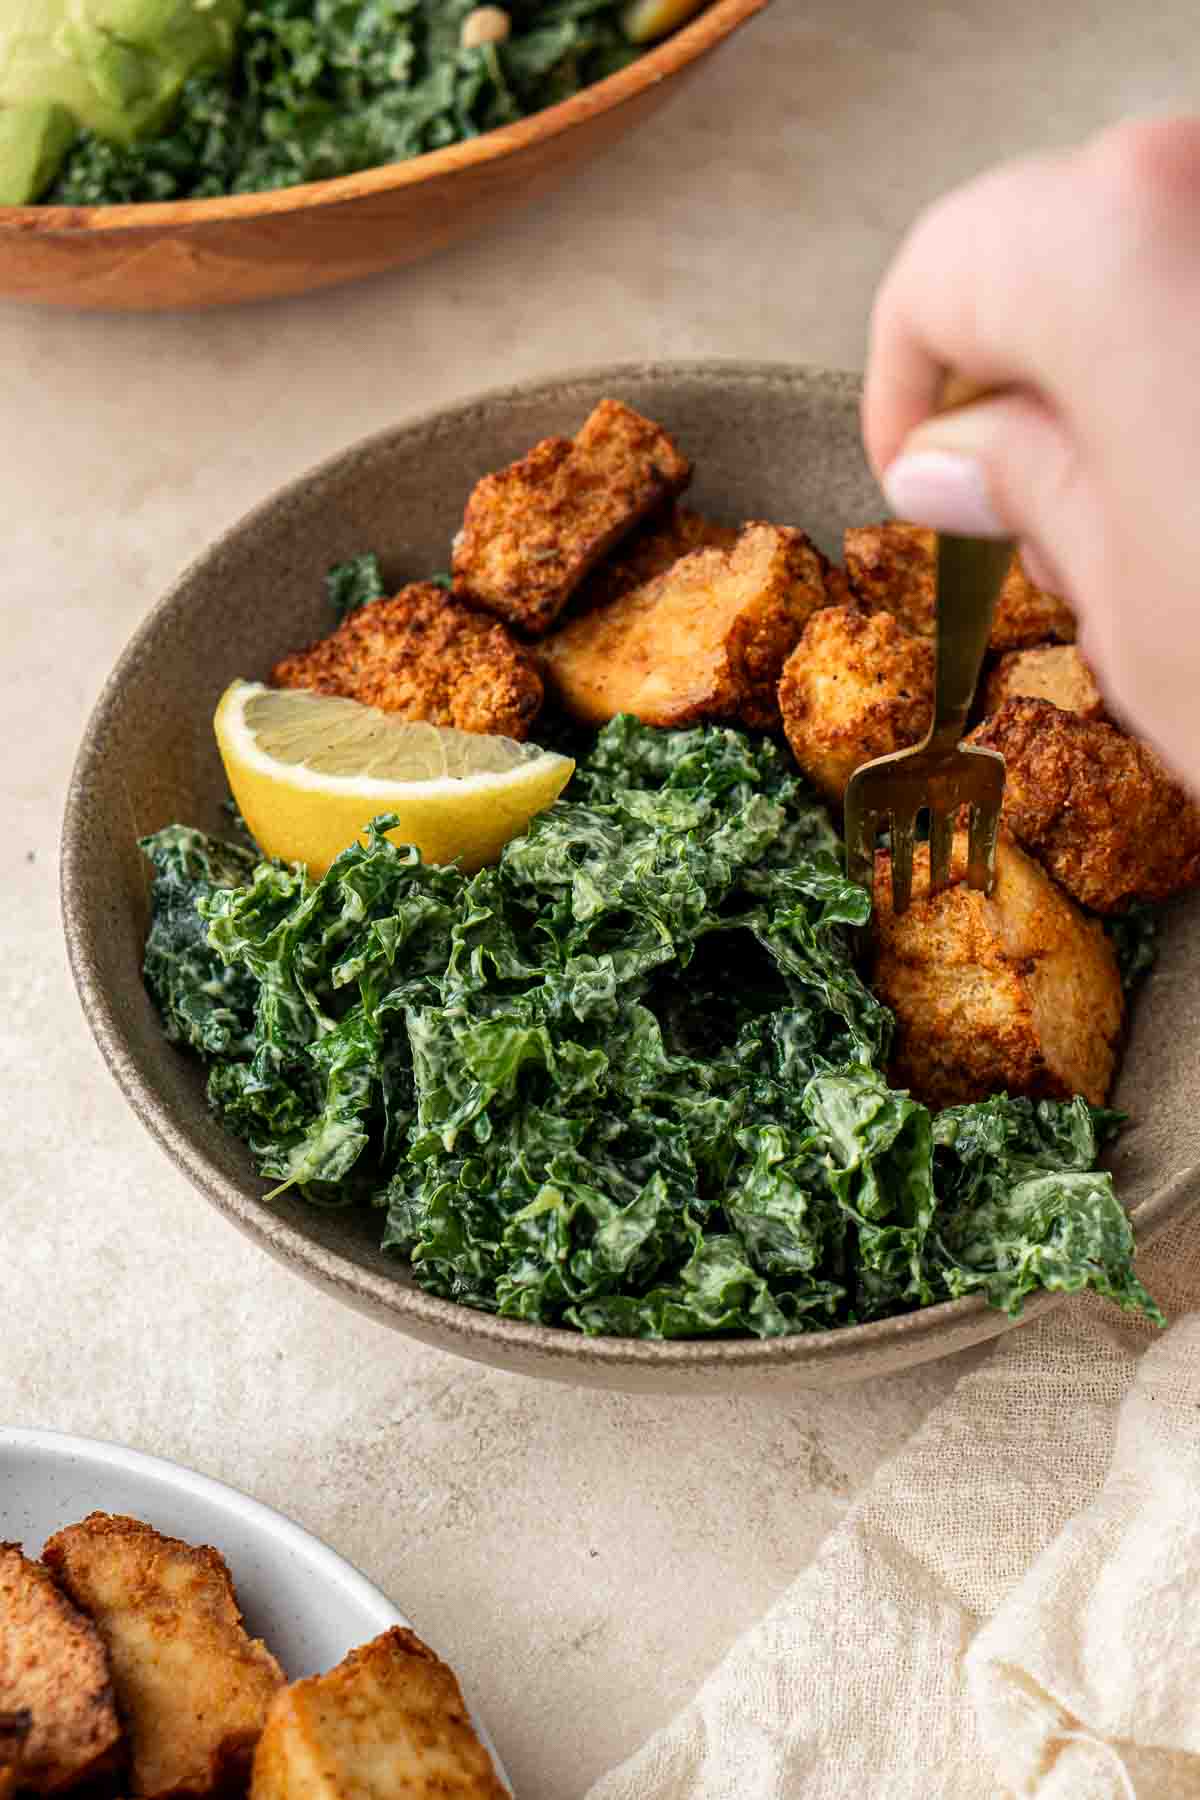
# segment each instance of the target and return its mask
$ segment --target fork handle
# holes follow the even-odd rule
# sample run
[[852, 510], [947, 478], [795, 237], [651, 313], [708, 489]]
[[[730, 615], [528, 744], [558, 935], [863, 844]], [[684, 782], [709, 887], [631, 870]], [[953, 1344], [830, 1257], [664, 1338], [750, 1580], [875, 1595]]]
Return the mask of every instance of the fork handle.
[[[1010, 540], [987, 540], [940, 533], [938, 541], [936, 666], [933, 722], [926, 744], [939, 751], [953, 749], [961, 738], [988, 643], [995, 605], [1015, 547]], [[941, 415], [989, 397], [994, 390], [947, 369], [942, 378], [935, 411]]]
[[1014, 551], [1012, 541], [939, 534], [937, 558], [937, 624], [933, 719], [926, 745], [932, 749], [952, 751], [961, 739], [989, 639], [995, 606]]

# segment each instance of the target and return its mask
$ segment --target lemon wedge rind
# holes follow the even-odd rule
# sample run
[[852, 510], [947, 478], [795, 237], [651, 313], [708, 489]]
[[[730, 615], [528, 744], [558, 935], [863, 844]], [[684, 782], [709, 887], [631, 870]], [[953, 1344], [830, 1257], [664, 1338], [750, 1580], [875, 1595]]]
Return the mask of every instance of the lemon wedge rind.
[[214, 717], [214, 730], [233, 796], [253, 836], [267, 855], [305, 864], [316, 877], [383, 812], [396, 812], [401, 823], [387, 834], [397, 843], [414, 843], [428, 862], [458, 862], [467, 873], [497, 859], [506, 842], [526, 829], [531, 817], [555, 801], [574, 769], [572, 760], [534, 746], [401, 719], [351, 700], [299, 690], [277, 690], [255, 682], [234, 681], [222, 697]]

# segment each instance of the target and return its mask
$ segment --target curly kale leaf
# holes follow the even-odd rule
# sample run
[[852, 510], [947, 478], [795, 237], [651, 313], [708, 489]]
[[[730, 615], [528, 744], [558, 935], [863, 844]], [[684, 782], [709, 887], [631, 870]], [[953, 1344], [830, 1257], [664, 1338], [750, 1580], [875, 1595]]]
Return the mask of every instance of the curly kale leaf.
[[339, 624], [349, 613], [386, 595], [386, 589], [377, 556], [371, 551], [332, 565], [325, 577], [326, 593]]
[[951, 1296], [982, 1290], [990, 1302], [1015, 1316], [1026, 1296], [1039, 1288], [1072, 1292], [1088, 1287], [1163, 1324], [1162, 1314], [1133, 1272], [1133, 1236], [1129, 1221], [1114, 1192], [1111, 1175], [1095, 1168], [1100, 1146], [1114, 1130], [1119, 1115], [1090, 1107], [1081, 1097], [1067, 1103], [1039, 1102], [998, 1096], [978, 1104], [947, 1109], [933, 1122], [941, 1203], [938, 1231], [942, 1278]]
[[194, 77], [185, 85], [171, 131], [149, 142], [122, 148], [85, 131], [79, 135], [46, 199], [68, 205], [207, 197], [277, 188], [341, 175], [422, 154], [514, 122], [562, 99], [632, 61], [637, 53], [619, 31], [620, 0], [510, 0], [511, 33], [504, 43], [461, 49], [460, 28], [477, 0], [262, 0], [246, 13], [234, 66], [228, 72]]
[[410, 1258], [416, 1280], [429, 1291], [488, 1311], [587, 1331], [668, 1338], [717, 1333], [787, 1334], [869, 1319], [977, 1290], [1011, 1312], [1034, 1287], [1091, 1287], [1158, 1316], [1131, 1272], [1129, 1227], [1095, 1158], [1118, 1119], [1085, 1106], [995, 1099], [935, 1117], [884, 1079], [892, 1019], [857, 976], [850, 942], [870, 903], [842, 874], [829, 815], [772, 744], [714, 727], [665, 734], [623, 717], [603, 730], [566, 795], [507, 846], [499, 864], [468, 878], [390, 842], [384, 817], [315, 884], [296, 868], [236, 863], [237, 884], [209, 880], [193, 901], [194, 939], [251, 1002], [240, 1036], [195, 1045], [210, 1058], [209, 1097], [256, 1153], [263, 1173], [322, 1204], [371, 1203], [385, 1210], [384, 1245]]
[[1106, 928], [1115, 950], [1123, 988], [1129, 993], [1135, 990], [1154, 967], [1158, 954], [1161, 929], [1161, 909], [1144, 903], [1134, 903], [1124, 912], [1106, 921]]
[[235, 890], [252, 877], [257, 859], [251, 852], [219, 842], [185, 826], [173, 825], [139, 842], [155, 871], [151, 889], [151, 922], [144, 953], [144, 980], [162, 1018], [166, 1036], [212, 1058], [250, 1053], [252, 1040], [257, 984], [245, 969], [226, 962], [209, 944], [199, 904], [217, 890]]
[[351, 1174], [380, 1126], [394, 1142], [411, 1115], [406, 1062], [397, 1069], [387, 1041], [389, 1016], [428, 992], [430, 979], [446, 962], [452, 906], [462, 879], [452, 870], [425, 867], [414, 849], [396, 847], [381, 832], [396, 821], [387, 817], [372, 828], [367, 847], [355, 842], [318, 883], [311, 882], [304, 871], [262, 862], [247, 885], [204, 895], [197, 909], [208, 922], [208, 943], [232, 967], [245, 970], [258, 984], [253, 1056], [246, 1063], [218, 1066], [210, 1076], [210, 1098], [256, 1150], [263, 1171], [290, 1185], [336, 1184]]

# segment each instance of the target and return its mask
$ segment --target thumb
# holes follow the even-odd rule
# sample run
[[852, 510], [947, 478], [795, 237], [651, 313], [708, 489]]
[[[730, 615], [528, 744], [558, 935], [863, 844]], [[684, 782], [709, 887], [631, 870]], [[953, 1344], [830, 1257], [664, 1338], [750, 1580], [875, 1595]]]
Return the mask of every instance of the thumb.
[[1063, 591], [1065, 573], [1075, 564], [1074, 539], [1088, 509], [1080, 488], [1076, 451], [1060, 420], [1036, 396], [1010, 392], [928, 418], [911, 432], [883, 476], [884, 494], [895, 515], [909, 522], [963, 535], [1018, 538], [1033, 579]]

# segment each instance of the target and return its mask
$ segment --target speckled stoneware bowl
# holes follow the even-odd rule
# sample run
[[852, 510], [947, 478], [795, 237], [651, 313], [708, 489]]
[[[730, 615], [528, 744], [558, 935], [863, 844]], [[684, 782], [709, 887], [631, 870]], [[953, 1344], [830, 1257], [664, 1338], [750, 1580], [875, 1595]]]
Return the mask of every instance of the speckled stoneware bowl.
[[[529, 1375], [635, 1391], [754, 1392], [846, 1382], [948, 1354], [1009, 1329], [1012, 1322], [974, 1298], [856, 1328], [773, 1340], [708, 1340], [662, 1343], [585, 1336], [494, 1317], [425, 1295], [377, 1246], [378, 1217], [312, 1208], [288, 1195], [268, 1205], [246, 1150], [207, 1112], [199, 1063], [165, 1043], [140, 977], [149, 875], [134, 839], [177, 819], [220, 832], [225, 785], [210, 726], [215, 700], [234, 676], [263, 677], [277, 656], [329, 629], [322, 579], [329, 563], [372, 546], [397, 581], [443, 567], [466, 495], [479, 474], [512, 460], [545, 434], [572, 432], [599, 398], [613, 394], [667, 425], [696, 462], [692, 502], [731, 523], [751, 516], [801, 524], [833, 552], [844, 526], [880, 515], [881, 500], [860, 453], [857, 378], [818, 369], [718, 364], [623, 366], [497, 392], [382, 434], [338, 456], [261, 506], [194, 564], [143, 623], [107, 683], [87, 729], [71, 782], [63, 836], [62, 885], [66, 939], [84, 1009], [108, 1065], [140, 1118], [205, 1196], [279, 1260], [340, 1299], [428, 1343]], [[1173, 919], [1159, 969], [1141, 996], [1118, 1098], [1139, 1122], [1116, 1153], [1117, 1176], [1143, 1242], [1200, 1193], [1200, 981], [1200, 910], [1186, 906]], [[1029, 1320], [1054, 1302], [1043, 1296], [1025, 1309]]]

